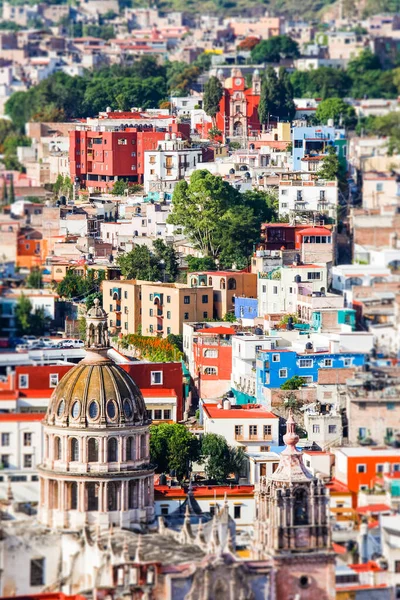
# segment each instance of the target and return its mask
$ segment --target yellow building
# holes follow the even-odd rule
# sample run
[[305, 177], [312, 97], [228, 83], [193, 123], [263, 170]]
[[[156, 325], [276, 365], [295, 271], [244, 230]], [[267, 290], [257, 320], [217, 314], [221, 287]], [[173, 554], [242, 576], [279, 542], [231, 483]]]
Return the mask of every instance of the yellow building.
[[132, 334], [138, 332], [141, 324], [141, 286], [144, 281], [134, 280], [107, 280], [102, 283], [103, 301], [103, 308], [108, 315], [108, 324], [111, 334], [121, 333], [124, 334]]
[[210, 317], [221, 319], [228, 313], [234, 313], [235, 297], [244, 297], [257, 298], [257, 274], [238, 271], [209, 271], [207, 272], [194, 272], [188, 274], [188, 282], [192, 289], [199, 287], [203, 289], [203, 286], [210, 286], [213, 290], [213, 309]]
[[193, 321], [200, 321], [213, 317], [213, 287], [191, 287], [185, 284], [171, 283], [162, 283], [142, 282], [142, 315], [141, 322], [143, 335], [158, 335], [164, 337], [170, 334], [182, 335], [183, 323]]

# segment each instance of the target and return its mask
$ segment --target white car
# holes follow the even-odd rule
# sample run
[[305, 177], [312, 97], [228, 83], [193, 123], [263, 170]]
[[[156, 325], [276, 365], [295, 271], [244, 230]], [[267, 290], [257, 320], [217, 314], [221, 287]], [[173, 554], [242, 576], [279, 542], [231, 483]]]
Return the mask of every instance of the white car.
[[71, 349], [83, 348], [84, 346], [84, 341], [82, 340], [69, 339], [65, 339], [61, 341], [60, 341], [58, 345], [60, 348]]

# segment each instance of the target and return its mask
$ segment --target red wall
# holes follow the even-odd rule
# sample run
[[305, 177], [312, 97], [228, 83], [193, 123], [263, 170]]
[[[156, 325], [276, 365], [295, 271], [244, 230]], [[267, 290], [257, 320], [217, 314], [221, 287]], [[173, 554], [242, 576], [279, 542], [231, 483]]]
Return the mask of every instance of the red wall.
[[[393, 455], [384, 457], [380, 456], [356, 457], [348, 457], [347, 464], [347, 486], [351, 492], [358, 493], [360, 489], [360, 485], [366, 485], [372, 488], [374, 480], [377, 476], [376, 467], [377, 464], [394, 463], [400, 464], [400, 457], [398, 452], [394, 451]], [[357, 473], [357, 464], [366, 464], [366, 473]]]

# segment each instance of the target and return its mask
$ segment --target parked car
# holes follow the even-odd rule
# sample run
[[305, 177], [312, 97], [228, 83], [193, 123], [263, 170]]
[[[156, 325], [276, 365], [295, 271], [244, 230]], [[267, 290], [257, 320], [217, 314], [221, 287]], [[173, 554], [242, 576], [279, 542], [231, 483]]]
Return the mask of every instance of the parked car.
[[58, 347], [68, 349], [84, 348], [84, 340], [66, 339], [58, 343]]
[[26, 353], [29, 351], [29, 347], [28, 344], [18, 344], [15, 349], [17, 353]]

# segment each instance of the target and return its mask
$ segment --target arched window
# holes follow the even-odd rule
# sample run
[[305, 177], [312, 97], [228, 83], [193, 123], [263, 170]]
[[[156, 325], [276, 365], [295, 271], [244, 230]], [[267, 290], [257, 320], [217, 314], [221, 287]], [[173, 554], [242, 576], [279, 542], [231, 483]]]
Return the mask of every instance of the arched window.
[[108, 462], [116, 462], [118, 459], [118, 446], [116, 438], [110, 438], [107, 445], [108, 451]]
[[205, 367], [204, 370], [204, 374], [209, 375], [217, 375], [217, 368], [215, 367]]
[[234, 278], [230, 278], [228, 281], [228, 289], [231, 290], [235, 290], [236, 288], [236, 280]]
[[126, 460], [128, 461], [137, 459], [136, 458], [135, 437], [130, 437], [127, 439], [126, 450]]
[[87, 501], [87, 510], [90, 511], [97, 511], [98, 509], [98, 484], [91, 482], [90, 483], [86, 483]]
[[212, 286], [212, 279], [211, 275], [208, 279], [208, 285], [211, 286]]
[[226, 287], [225, 279], [223, 278], [221, 278], [220, 281], [220, 289], [225, 289]]
[[98, 440], [95, 438], [90, 438], [88, 442], [88, 462], [98, 462]]
[[143, 460], [147, 457], [147, 447], [146, 434], [142, 434], [140, 437], [140, 459]]
[[109, 482], [108, 485], [107, 489], [108, 505], [108, 510], [110, 511], [114, 511], [118, 510], [118, 502], [117, 485], [113, 482]]
[[138, 508], [138, 482], [136, 481], [130, 480], [128, 486], [128, 508], [130, 509], [134, 509]]
[[73, 462], [79, 461], [79, 443], [77, 439], [76, 438], [72, 438], [70, 442], [70, 460]]
[[72, 510], [76, 510], [78, 507], [78, 487], [76, 482], [72, 482], [70, 485], [70, 504], [69, 508]]
[[59, 437], [55, 437], [54, 442], [54, 460], [60, 460], [61, 458], [61, 440]]
[[294, 513], [294, 525], [304, 525], [308, 523], [307, 504], [307, 495], [305, 489], [299, 489], [295, 492]]
[[191, 287], [196, 287], [197, 285], [197, 280], [196, 278], [192, 278], [191, 281]]

